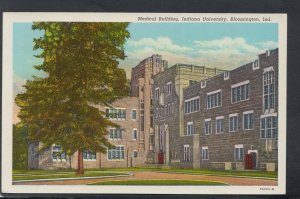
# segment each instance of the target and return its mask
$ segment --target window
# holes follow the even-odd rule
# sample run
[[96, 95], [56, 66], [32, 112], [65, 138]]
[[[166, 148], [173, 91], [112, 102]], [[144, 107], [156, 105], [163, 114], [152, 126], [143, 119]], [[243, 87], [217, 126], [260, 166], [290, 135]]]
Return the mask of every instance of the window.
[[275, 73], [273, 67], [269, 67], [271, 68], [266, 68], [264, 73], [263, 76], [263, 96], [264, 100], [263, 101], [264, 107], [264, 111], [266, 112], [270, 112], [270, 111], [275, 109]]
[[54, 144], [53, 146], [52, 144], [52, 160], [55, 161], [66, 161], [66, 153], [62, 151], [62, 149], [60, 145], [58, 145]]
[[224, 80], [228, 80], [230, 76], [230, 72], [226, 71], [225, 73], [224, 71]]
[[221, 90], [216, 90], [218, 91], [212, 91], [214, 92], [207, 93], [207, 107], [208, 109], [221, 106]]
[[278, 137], [277, 126], [277, 116], [269, 116], [261, 118], [261, 138], [276, 138]]
[[237, 144], [239, 145], [235, 145], [234, 152], [234, 160], [238, 161], [239, 160], [243, 160], [244, 158], [244, 149], [242, 144]]
[[209, 158], [209, 153], [207, 145], [206, 147], [202, 147], [202, 160], [208, 160]]
[[109, 139], [112, 140], [121, 140], [122, 138], [122, 129], [116, 128], [110, 128], [109, 131]]
[[220, 117], [216, 117], [216, 133], [223, 133], [224, 131], [224, 117], [222, 116], [218, 116]]
[[253, 62], [253, 67], [252, 65], [253, 70], [259, 69], [259, 60], [258, 59]]
[[188, 122], [187, 125], [187, 131], [186, 135], [190, 136], [190, 135], [194, 134], [194, 127], [193, 122]]
[[189, 80], [189, 86], [193, 85], [198, 82], [194, 80]]
[[172, 82], [168, 82], [167, 84], [167, 88], [166, 93], [167, 95], [171, 95], [172, 91]]
[[144, 131], [144, 115], [141, 115], [140, 118], [140, 130], [143, 131]]
[[164, 149], [164, 126], [162, 126], [164, 125], [160, 126], [159, 137], [159, 149], [162, 150]]
[[248, 130], [253, 129], [253, 118], [254, 116], [253, 111], [246, 111], [248, 112], [244, 112], [243, 115], [243, 128], [244, 130]]
[[185, 162], [186, 160], [187, 162], [191, 161], [191, 157], [190, 146], [188, 145], [184, 145], [184, 154], [183, 155], [185, 156], [183, 157]]
[[229, 117], [229, 132], [236, 132], [238, 129], [238, 115], [236, 114], [230, 114]]
[[126, 109], [120, 108], [106, 108], [106, 117], [110, 119], [119, 120], [126, 120]]
[[132, 134], [132, 138], [133, 140], [137, 140], [138, 138], [138, 133], [137, 129], [133, 129]]
[[207, 135], [212, 134], [212, 122], [210, 118], [209, 119], [205, 119], [204, 134]]
[[124, 160], [124, 147], [123, 145], [119, 145], [114, 148], [112, 149], [107, 149], [107, 156], [108, 160]]
[[205, 88], [206, 86], [206, 81], [204, 80], [202, 81], [201, 82], [201, 88]]
[[138, 156], [138, 151], [136, 150], [134, 150], [132, 156], [134, 157], [132, 158], [137, 158]]
[[159, 99], [160, 95], [160, 90], [161, 89], [157, 88], [155, 90], [155, 99]]
[[232, 103], [248, 100], [250, 96], [250, 87], [249, 80], [242, 82], [231, 86], [231, 97]]
[[198, 96], [187, 100], [185, 100], [185, 114], [196, 112], [200, 110], [200, 97]]
[[136, 116], [137, 113], [135, 109], [134, 108], [131, 112], [131, 116], [133, 120], [136, 120], [136, 118], [137, 114]]
[[83, 159], [86, 160], [96, 160], [96, 153], [95, 152], [87, 151], [83, 151]]

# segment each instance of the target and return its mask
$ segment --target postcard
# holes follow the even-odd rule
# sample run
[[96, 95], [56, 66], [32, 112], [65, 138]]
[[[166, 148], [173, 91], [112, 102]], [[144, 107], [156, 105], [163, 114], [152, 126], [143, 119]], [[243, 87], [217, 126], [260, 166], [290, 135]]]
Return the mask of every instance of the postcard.
[[287, 14], [172, 13], [21, 13], [6, 12], [3, 16], [3, 33], [2, 166], [2, 193], [131, 194], [285, 194], [286, 184], [286, 118], [287, 54]]

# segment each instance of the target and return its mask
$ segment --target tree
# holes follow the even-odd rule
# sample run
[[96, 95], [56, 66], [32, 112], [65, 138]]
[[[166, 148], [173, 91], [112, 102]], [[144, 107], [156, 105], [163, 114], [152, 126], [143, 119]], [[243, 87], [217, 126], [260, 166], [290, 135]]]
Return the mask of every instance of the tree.
[[23, 126], [21, 126], [13, 125], [13, 169], [27, 169], [28, 153], [28, 147], [27, 132], [27, 128]]
[[33, 77], [33, 80], [26, 82], [25, 86], [26, 92], [17, 95], [15, 100], [17, 104], [21, 109], [18, 116], [21, 120], [21, 125], [28, 126], [28, 137], [30, 141], [41, 141], [45, 148], [50, 147], [53, 143], [60, 145], [69, 156], [78, 150], [78, 167], [77, 174], [83, 174], [83, 162], [82, 151], [87, 150], [105, 152], [107, 147], [113, 147], [104, 136], [108, 134], [107, 127], [110, 126], [116, 127], [118, 126], [104, 117], [104, 112], [100, 112], [95, 105], [110, 106], [112, 102], [127, 94], [129, 89], [127, 83], [125, 70], [118, 68], [118, 60], [125, 58], [124, 49], [124, 44], [126, 40], [130, 35], [127, 29], [129, 23], [89, 23], [67, 22], [37, 22], [32, 25], [33, 30], [41, 30], [45, 32], [43, 37], [34, 39], [34, 50], [41, 49], [42, 51], [37, 57], [44, 60], [41, 65], [34, 66], [37, 70], [41, 70], [45, 73], [45, 77]]

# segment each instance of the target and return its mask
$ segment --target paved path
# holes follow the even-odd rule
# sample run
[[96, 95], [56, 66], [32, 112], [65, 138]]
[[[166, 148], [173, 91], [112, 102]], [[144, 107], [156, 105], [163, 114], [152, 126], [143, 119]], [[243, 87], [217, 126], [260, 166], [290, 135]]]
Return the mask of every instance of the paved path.
[[263, 186], [261, 185], [268, 186], [277, 186], [277, 180], [260, 179], [248, 178], [244, 178], [228, 176], [217, 176], [199, 175], [183, 174], [171, 173], [167, 173], [151, 172], [147, 171], [145, 172], [134, 172], [132, 176], [111, 178], [93, 179], [83, 179], [69, 180], [57, 181], [25, 182], [16, 183], [19, 185], [73, 185], [81, 185], [98, 182], [118, 180], [130, 180], [161, 179], [180, 179], [201, 180], [214, 181], [221, 182], [232, 185], [252, 185]]

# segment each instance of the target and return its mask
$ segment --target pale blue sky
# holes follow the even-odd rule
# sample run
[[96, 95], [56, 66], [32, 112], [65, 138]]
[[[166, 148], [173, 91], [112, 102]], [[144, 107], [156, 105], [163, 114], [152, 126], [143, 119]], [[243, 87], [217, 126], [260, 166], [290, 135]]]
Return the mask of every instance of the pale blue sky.
[[[178, 62], [230, 69], [245, 64], [255, 58], [256, 55], [270, 48], [276, 48], [278, 40], [278, 28], [277, 24], [249, 23], [131, 23], [129, 27], [129, 31], [131, 35], [125, 46], [125, 53], [128, 59], [120, 62], [120, 66], [126, 69], [129, 77], [130, 68], [138, 64], [138, 62], [154, 53], [162, 54], [163, 58], [169, 60], [169, 67]], [[33, 31], [31, 28], [32, 23], [15, 23], [13, 27], [13, 64], [14, 80], [22, 80], [31, 78], [32, 75], [40, 75], [32, 66], [43, 62], [42, 61], [32, 56], [39, 53], [33, 50], [33, 38], [43, 36], [41, 31]]]

